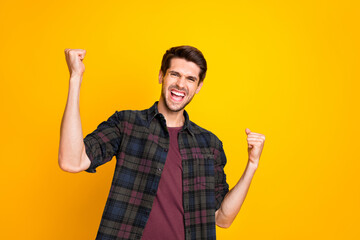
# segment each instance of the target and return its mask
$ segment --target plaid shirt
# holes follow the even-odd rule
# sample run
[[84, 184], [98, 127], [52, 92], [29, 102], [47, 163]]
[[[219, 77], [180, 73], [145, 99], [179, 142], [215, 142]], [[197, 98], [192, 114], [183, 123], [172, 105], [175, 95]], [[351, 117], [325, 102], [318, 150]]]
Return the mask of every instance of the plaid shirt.
[[[157, 110], [157, 101], [151, 108], [140, 111], [116, 111], [108, 120], [101, 123], [96, 130], [86, 136], [84, 140], [87, 155], [91, 161], [91, 166], [85, 171], [95, 173], [97, 167], [111, 160], [115, 154], [117, 162], [111, 187], [96, 239], [106, 240], [115, 239], [140, 239], [148, 219], [157, 190], [169, 147], [169, 137], [164, 116]], [[178, 136], [179, 149], [182, 159], [183, 205], [184, 213], [185, 239], [216, 239], [215, 212], [220, 206], [224, 197], [229, 190], [224, 169], [226, 158], [221, 142], [215, 135], [191, 122], [186, 111], [184, 111], [185, 123]]]

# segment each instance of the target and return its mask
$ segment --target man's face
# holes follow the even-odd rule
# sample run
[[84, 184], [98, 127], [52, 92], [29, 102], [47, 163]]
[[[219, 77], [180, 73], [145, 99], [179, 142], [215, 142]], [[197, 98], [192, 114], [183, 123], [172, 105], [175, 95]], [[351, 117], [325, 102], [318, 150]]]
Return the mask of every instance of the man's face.
[[163, 99], [165, 104], [168, 109], [175, 112], [180, 111], [191, 101], [195, 94], [199, 92], [204, 82], [199, 83], [199, 78], [200, 68], [195, 63], [179, 58], [172, 58], [169, 66], [164, 77], [160, 70], [159, 77], [159, 83], [162, 84], [162, 91], [161, 96]]

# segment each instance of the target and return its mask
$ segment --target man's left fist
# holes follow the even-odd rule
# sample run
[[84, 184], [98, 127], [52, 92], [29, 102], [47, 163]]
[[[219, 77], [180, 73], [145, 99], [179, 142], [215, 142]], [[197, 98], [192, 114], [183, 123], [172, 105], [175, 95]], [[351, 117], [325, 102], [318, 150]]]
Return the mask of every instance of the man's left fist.
[[257, 167], [259, 162], [260, 156], [264, 147], [265, 135], [259, 133], [251, 132], [250, 129], [246, 128], [245, 131], [247, 135], [248, 148], [248, 152], [249, 162], [255, 164], [256, 168]]

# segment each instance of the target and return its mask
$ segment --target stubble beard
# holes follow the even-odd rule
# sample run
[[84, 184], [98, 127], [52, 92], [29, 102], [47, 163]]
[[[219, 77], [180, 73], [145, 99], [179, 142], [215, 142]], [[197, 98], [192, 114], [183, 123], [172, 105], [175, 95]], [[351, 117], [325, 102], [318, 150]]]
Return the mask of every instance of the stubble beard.
[[[163, 84], [162, 91], [162, 97], [164, 100], [165, 105], [167, 109], [171, 110], [169, 111], [177, 112], [181, 111], [190, 103], [194, 96], [190, 96], [192, 97], [186, 102], [186, 101], [181, 104], [183, 105], [180, 105], [177, 107], [172, 106], [170, 102], [169, 104], [167, 97], [166, 99], [166, 93], [168, 90], [173, 88], [174, 89], [181, 90], [176, 87], [177, 86], [172, 85], [167, 89], [166, 90]], [[186, 96], [188, 96], [187, 93], [186, 91]]]

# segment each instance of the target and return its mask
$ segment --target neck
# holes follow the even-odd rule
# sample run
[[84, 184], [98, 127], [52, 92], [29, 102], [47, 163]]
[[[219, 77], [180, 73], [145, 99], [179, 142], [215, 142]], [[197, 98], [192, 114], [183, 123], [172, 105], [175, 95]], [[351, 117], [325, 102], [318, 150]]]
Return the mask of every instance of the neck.
[[163, 114], [166, 120], [166, 123], [167, 127], [180, 127], [184, 125], [185, 119], [183, 113], [184, 113], [184, 109], [181, 110], [177, 112], [171, 111], [166, 105], [164, 101], [163, 101], [161, 97], [158, 103], [158, 109], [159, 113]]

